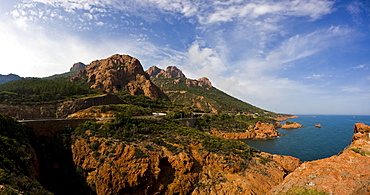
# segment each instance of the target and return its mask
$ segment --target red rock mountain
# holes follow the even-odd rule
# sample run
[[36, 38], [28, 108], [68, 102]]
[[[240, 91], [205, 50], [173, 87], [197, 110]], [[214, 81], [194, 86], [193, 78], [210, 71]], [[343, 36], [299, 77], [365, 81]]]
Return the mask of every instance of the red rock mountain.
[[[157, 78], [163, 77], [166, 78], [186, 78], [185, 82], [186, 82], [187, 87], [194, 87], [196, 86], [208, 88], [206, 87], [212, 87], [212, 85], [209, 79], [205, 77], [201, 78], [197, 80], [188, 79], [183, 73], [182, 71], [175, 66], [168, 66], [166, 69], [166, 70], [161, 69], [155, 66], [151, 66], [146, 72], [150, 75], [149, 76]], [[178, 79], [174, 81], [176, 82], [180, 82], [180, 80]]]
[[162, 76], [166, 78], [186, 78], [186, 77], [181, 70], [180, 70], [175, 66], [168, 66], [166, 69], [166, 70], [161, 69], [155, 66], [151, 66], [146, 72], [150, 75], [148, 76], [153, 76], [157, 78]]
[[114, 92], [125, 91], [132, 95], [143, 95], [147, 96], [151, 98], [164, 98], [168, 99], [164, 92], [151, 82], [149, 75], [144, 71], [142, 66], [139, 60], [130, 56], [126, 55], [122, 55], [116, 54], [106, 59], [98, 60], [91, 62], [89, 66], [85, 69], [81, 70], [76, 76], [70, 80], [75, 81], [80, 80], [87, 76], [87, 82], [92, 84], [90, 88], [96, 88], [106, 92]]

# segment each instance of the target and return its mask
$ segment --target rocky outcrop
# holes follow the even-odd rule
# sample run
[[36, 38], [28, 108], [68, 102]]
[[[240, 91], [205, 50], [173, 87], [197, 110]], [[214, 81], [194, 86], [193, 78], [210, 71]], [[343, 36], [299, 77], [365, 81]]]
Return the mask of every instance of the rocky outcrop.
[[103, 113], [102, 109], [94, 106], [89, 108], [82, 110], [81, 110], [75, 113], [73, 113], [69, 115], [68, 116], [69, 119], [88, 119], [95, 118], [104, 119], [102, 118], [110, 119], [115, 117], [117, 113], [111, 110], [105, 111]]
[[278, 116], [274, 118], [275, 120], [279, 121], [283, 121], [287, 120], [291, 118], [298, 118], [298, 116], [290, 115], [288, 116]]
[[79, 71], [84, 69], [88, 66], [84, 64], [85, 63], [79, 62], [74, 64], [73, 65], [70, 69], [70, 72], [75, 71]]
[[161, 69], [155, 66], [152, 66], [146, 71], [150, 77], [151, 76], [158, 78], [158, 77], [171, 78], [186, 78], [182, 71], [175, 66], [168, 66], [166, 69], [166, 70]]
[[[285, 169], [290, 169], [289, 163], [282, 160], [279, 163], [274, 160], [275, 156], [264, 155], [253, 157], [247, 165], [243, 165], [244, 160], [237, 156], [232, 154], [229, 156], [220, 156], [214, 153], [206, 151], [200, 144], [189, 145], [187, 151], [182, 152], [175, 154], [169, 151], [164, 147], [152, 149], [145, 142], [134, 144], [117, 142], [103, 138], [89, 137], [91, 138], [78, 138], [72, 146], [73, 160], [77, 168], [86, 172], [86, 178], [88, 185], [95, 189], [98, 195], [102, 194], [106, 195], [115, 194], [193, 194], [198, 195], [243, 194], [265, 194], [273, 187], [282, 181], [286, 173]], [[290, 157], [285, 160], [289, 161]]]
[[156, 85], [152, 83], [148, 74], [144, 71], [142, 66], [138, 59], [132, 57], [127, 55], [122, 55], [116, 54], [106, 59], [98, 60], [91, 62], [89, 66], [85, 69], [80, 71], [76, 76], [70, 80], [75, 81], [80, 80], [87, 76], [87, 82], [92, 84], [90, 88], [96, 88], [106, 92], [114, 92], [125, 91], [132, 95], [143, 95], [147, 96], [151, 98], [168, 98], [163, 91], [159, 89]]
[[210, 81], [207, 77], [203, 77], [197, 80], [199, 82], [198, 86], [203, 87], [212, 87], [212, 83]]
[[270, 159], [271, 159], [276, 162], [288, 173], [290, 173], [297, 169], [302, 163], [299, 159], [291, 156], [278, 155], [262, 152], [261, 155]]
[[[188, 79], [183, 73], [181, 70], [180, 70], [175, 66], [168, 66], [166, 69], [166, 70], [161, 69], [155, 66], [151, 66], [146, 72], [147, 72], [149, 76], [157, 78], [163, 77], [166, 78], [186, 78], [185, 83], [186, 83], [187, 87], [193, 87], [197, 86], [207, 88], [209, 87], [212, 88], [212, 84], [208, 78], [204, 77], [197, 80]], [[181, 83], [181, 79], [175, 79], [174, 81], [174, 85], [175, 84]]]
[[186, 79], [186, 83], [187, 87], [193, 87], [197, 86], [206, 88], [211, 87], [212, 87], [212, 85], [208, 78], [204, 77], [202, 78], [201, 78], [197, 80]]
[[316, 188], [321, 191], [331, 194], [370, 194], [370, 139], [369, 135], [370, 131], [370, 127], [362, 123], [357, 123], [355, 126], [354, 134], [351, 145], [339, 154], [332, 157], [304, 163], [284, 179], [283, 183], [272, 190], [270, 194], [277, 194], [283, 192], [283, 193], [295, 187], [299, 187], [309, 189]]
[[56, 113], [56, 117], [59, 118], [64, 118], [71, 114], [83, 109], [89, 108], [93, 106], [105, 105], [114, 104], [122, 104], [125, 102], [117, 96], [112, 94], [102, 94], [104, 95], [94, 96], [96, 97], [91, 97], [69, 101], [64, 102], [58, 106]]
[[163, 71], [165, 71], [161, 69], [156, 66], [153, 66], [151, 67], [146, 71], [149, 76], [155, 76], [162, 72]]
[[314, 126], [320, 128], [323, 126], [321, 124], [317, 124], [317, 125]]
[[280, 127], [283, 129], [297, 129], [303, 127], [303, 125], [299, 124], [299, 123], [287, 121], [287, 122]]
[[215, 128], [211, 130], [211, 133], [216, 136], [228, 139], [265, 139], [278, 137], [280, 135], [276, 129], [275, 128], [273, 124], [266, 124], [259, 121], [254, 127], [249, 129], [242, 133], [226, 133], [220, 132], [216, 129]]

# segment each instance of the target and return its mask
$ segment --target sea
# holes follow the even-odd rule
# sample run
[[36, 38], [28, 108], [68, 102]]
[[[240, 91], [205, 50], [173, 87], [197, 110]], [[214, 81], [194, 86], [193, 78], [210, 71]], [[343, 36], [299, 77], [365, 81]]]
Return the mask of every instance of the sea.
[[[242, 140], [242, 141], [255, 148], [261, 151], [273, 154], [293, 156], [298, 158], [302, 161], [310, 161], [329, 157], [338, 154], [350, 144], [353, 135], [355, 123], [364, 123], [370, 126], [370, 116], [348, 115], [298, 115], [298, 118], [294, 118], [287, 120], [302, 124], [303, 128], [288, 130], [278, 129], [278, 132], [285, 135], [274, 139], [262, 140]], [[322, 124], [322, 128], [314, 127], [318, 124]], [[285, 121], [280, 122], [284, 123]]]

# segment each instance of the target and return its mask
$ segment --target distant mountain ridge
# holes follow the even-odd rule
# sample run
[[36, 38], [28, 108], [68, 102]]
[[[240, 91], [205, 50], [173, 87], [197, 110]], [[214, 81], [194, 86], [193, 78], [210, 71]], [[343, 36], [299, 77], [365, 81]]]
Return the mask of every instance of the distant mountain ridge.
[[19, 80], [23, 78], [15, 74], [11, 74], [5, 75], [0, 74], [0, 84], [1, 84], [11, 81], [15, 80]]

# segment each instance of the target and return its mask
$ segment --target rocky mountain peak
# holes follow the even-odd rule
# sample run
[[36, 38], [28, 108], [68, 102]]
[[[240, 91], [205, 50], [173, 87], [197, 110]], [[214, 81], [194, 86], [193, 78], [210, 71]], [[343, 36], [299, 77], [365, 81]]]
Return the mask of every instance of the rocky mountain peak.
[[[206, 87], [212, 87], [212, 84], [208, 78], [204, 77], [197, 80], [188, 79], [183, 73], [182, 71], [175, 66], [168, 66], [166, 69], [166, 70], [161, 69], [155, 66], [151, 66], [146, 72], [147, 72], [149, 76], [157, 78], [161, 77], [168, 78], [186, 78], [186, 85], [189, 87], [194, 87], [196, 86], [208, 88]], [[173, 82], [176, 84], [181, 82], [181, 80], [177, 79]]]
[[78, 63], [74, 63], [72, 67], [70, 68], [70, 72], [75, 71], [77, 71], [85, 69], [87, 66], [86, 64], [85, 66], [85, 64], [81, 62], [76, 62]]
[[142, 66], [139, 60], [130, 56], [126, 55], [116, 54], [106, 59], [97, 60], [90, 63], [90, 64], [87, 68], [80, 71], [77, 75], [70, 80], [75, 81], [83, 79], [83, 77], [87, 77], [87, 82], [92, 84], [90, 88], [96, 88], [106, 92], [114, 92], [125, 91], [132, 95], [145, 95], [151, 98], [168, 98], [163, 91], [159, 89], [156, 85], [152, 83], [148, 74], [144, 71]]
[[156, 66], [153, 66], [151, 67], [146, 71], [149, 76], [154, 76], [158, 75], [161, 71], [165, 71], [161, 69]]
[[180, 69], [179, 69], [175, 66], [168, 66], [166, 69], [165, 73], [166, 73], [165, 77], [168, 78], [186, 78], [186, 77]]
[[212, 87], [212, 83], [210, 81], [207, 77], [203, 77], [197, 80], [198, 82], [198, 86], [205, 87]]
[[161, 69], [155, 66], [151, 66], [146, 72], [147, 72], [149, 76], [159, 78], [159, 77], [170, 78], [186, 78], [183, 72], [175, 66], [168, 66], [166, 69], [166, 70]]

